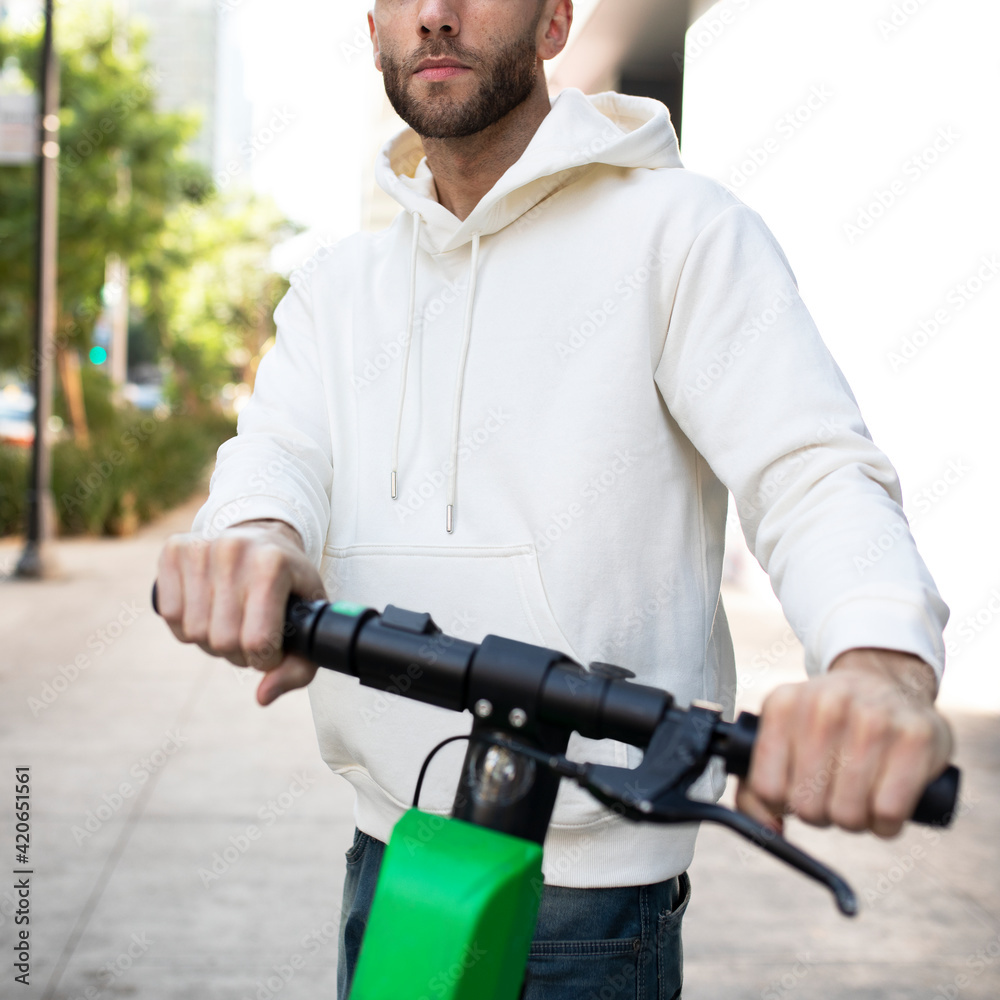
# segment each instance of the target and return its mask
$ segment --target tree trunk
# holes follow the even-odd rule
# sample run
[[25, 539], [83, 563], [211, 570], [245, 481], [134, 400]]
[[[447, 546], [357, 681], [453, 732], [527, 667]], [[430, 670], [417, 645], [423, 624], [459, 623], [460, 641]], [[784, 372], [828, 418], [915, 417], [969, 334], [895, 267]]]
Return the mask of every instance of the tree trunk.
[[84, 401], [79, 354], [75, 349], [60, 347], [57, 353], [58, 365], [62, 387], [73, 430], [74, 439], [80, 448], [85, 449], [89, 447], [90, 441]]

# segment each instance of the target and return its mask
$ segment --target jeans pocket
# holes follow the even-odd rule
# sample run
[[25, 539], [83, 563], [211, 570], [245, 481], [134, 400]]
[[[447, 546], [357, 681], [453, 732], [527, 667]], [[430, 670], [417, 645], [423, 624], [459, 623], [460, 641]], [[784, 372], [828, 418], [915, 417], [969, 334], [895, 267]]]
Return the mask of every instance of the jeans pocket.
[[602, 1000], [635, 1000], [641, 942], [639, 937], [617, 939], [573, 941], [535, 941], [530, 948], [524, 991], [520, 1000], [582, 1000], [594, 995]]
[[679, 894], [677, 902], [672, 909], [662, 911], [658, 914], [656, 933], [656, 949], [658, 989], [657, 1000], [680, 1000], [683, 979], [683, 957], [681, 933], [682, 918], [691, 899], [691, 883], [688, 875], [685, 871], [678, 877], [679, 885]]
[[354, 866], [358, 864], [363, 860], [366, 849], [373, 839], [368, 835], [356, 828], [352, 845], [345, 853], [346, 862], [348, 866]]

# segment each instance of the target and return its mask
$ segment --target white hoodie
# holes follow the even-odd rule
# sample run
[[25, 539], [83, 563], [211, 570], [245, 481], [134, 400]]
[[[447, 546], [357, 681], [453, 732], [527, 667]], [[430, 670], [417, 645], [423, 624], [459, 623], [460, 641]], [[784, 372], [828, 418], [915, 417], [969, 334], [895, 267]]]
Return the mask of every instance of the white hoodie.
[[[946, 610], [908, 532], [895, 471], [871, 440], [848, 386], [815, 330], [781, 250], [758, 216], [721, 185], [683, 169], [666, 108], [651, 99], [561, 92], [525, 151], [463, 222], [438, 203], [418, 137], [407, 130], [386, 145], [377, 166], [379, 184], [406, 209], [385, 232], [348, 237], [297, 279], [276, 312], [277, 344], [261, 364], [253, 397], [240, 416], [238, 436], [220, 449], [211, 495], [194, 528], [210, 535], [239, 520], [281, 518], [298, 529], [332, 597], [430, 612], [444, 630], [473, 642], [491, 633], [561, 649], [581, 662], [614, 661], [686, 702], [699, 697], [734, 707], [734, 656], [720, 593], [728, 494], [731, 490], [749, 546], [766, 571], [815, 674], [848, 648], [872, 646], [915, 652], [941, 673]], [[469, 729], [469, 718], [361, 687], [352, 679], [321, 670], [309, 689], [323, 759], [356, 787], [358, 827], [383, 841], [411, 800], [419, 765], [438, 740]], [[630, 824], [564, 782], [546, 845], [545, 874], [551, 884], [608, 887], [661, 880], [685, 870], [693, 856], [694, 829]], [[434, 760], [420, 806], [445, 814], [450, 808], [463, 750], [458, 743]], [[571, 755], [632, 767], [641, 755], [625, 745], [572, 738]], [[718, 796], [723, 776], [714, 771], [702, 791]]]

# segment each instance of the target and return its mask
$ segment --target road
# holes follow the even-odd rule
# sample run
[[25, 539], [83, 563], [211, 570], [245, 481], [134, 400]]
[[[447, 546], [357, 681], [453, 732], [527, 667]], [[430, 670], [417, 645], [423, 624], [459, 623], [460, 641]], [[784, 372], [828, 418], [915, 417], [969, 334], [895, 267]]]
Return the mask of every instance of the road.
[[[176, 643], [148, 607], [149, 588], [162, 538], [190, 524], [194, 503], [128, 539], [66, 540], [57, 547], [65, 578], [43, 583], [0, 581], [0, 747], [9, 786], [0, 815], [0, 842], [7, 858], [13, 850], [13, 768], [30, 766], [30, 985], [2, 995], [65, 1000], [134, 996], [147, 1000], [259, 1000], [333, 997], [343, 853], [351, 841], [352, 794], [320, 761], [306, 694], [299, 690], [263, 710], [253, 700], [253, 675]], [[995, 1000], [1000, 994], [1000, 730], [996, 717], [952, 714], [966, 777], [964, 815], [947, 834], [914, 827], [891, 843], [791, 823], [789, 837], [839, 870], [856, 887], [864, 909], [854, 922], [839, 916], [826, 892], [722, 830], [703, 829], [692, 873], [693, 899], [685, 920], [686, 1000], [855, 1000], [936, 999]], [[751, 592], [731, 590], [726, 598], [741, 664], [768, 664], [746, 671], [745, 707], [753, 707], [771, 685], [801, 670], [801, 653], [775, 606]], [[7, 971], [14, 939], [15, 875], [0, 887], [0, 941]], [[11, 540], [0, 542], [0, 570], [12, 567], [19, 549]]]

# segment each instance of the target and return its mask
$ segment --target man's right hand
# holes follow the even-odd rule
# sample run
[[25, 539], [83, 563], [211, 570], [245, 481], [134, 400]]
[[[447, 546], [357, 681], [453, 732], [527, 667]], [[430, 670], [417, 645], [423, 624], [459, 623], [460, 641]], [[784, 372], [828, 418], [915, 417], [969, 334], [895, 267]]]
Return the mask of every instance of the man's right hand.
[[284, 616], [288, 597], [293, 592], [309, 600], [326, 598], [323, 583], [313, 563], [306, 557], [300, 534], [282, 521], [253, 521], [233, 526], [211, 541], [193, 533], [171, 536], [160, 557], [157, 584], [158, 609], [179, 641], [199, 644], [202, 649], [240, 666], [251, 666], [266, 673], [257, 691], [257, 702], [265, 706], [287, 691], [309, 684], [318, 668], [307, 660], [282, 653]]

